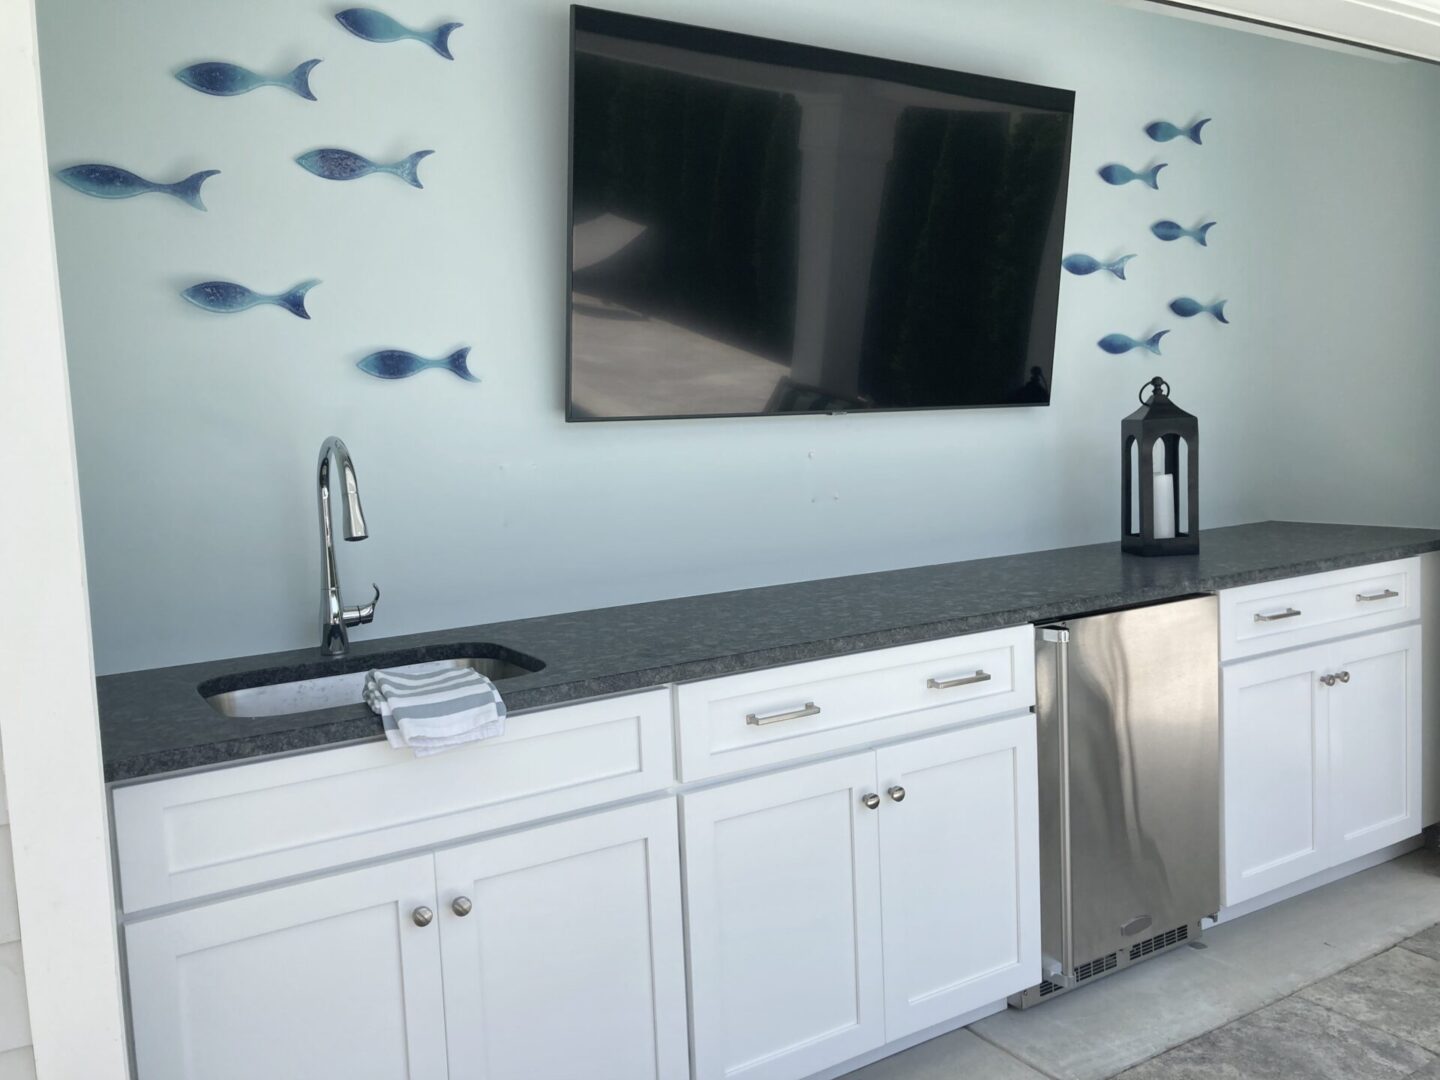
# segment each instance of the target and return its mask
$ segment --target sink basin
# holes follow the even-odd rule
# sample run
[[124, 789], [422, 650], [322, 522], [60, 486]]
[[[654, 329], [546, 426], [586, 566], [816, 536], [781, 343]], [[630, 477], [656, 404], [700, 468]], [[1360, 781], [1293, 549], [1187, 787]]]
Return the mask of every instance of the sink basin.
[[[210, 681], [197, 687], [201, 695], [216, 712], [228, 718], [261, 718], [298, 714], [363, 703], [363, 690], [368, 672], [377, 666], [374, 658], [348, 657], [338, 663], [356, 670], [297, 678], [298, 671], [281, 669], [248, 673]], [[470, 669], [497, 682], [543, 669], [544, 662], [499, 646], [465, 648], [459, 655], [435, 659], [436, 649], [423, 653], [428, 659], [404, 662], [405, 657], [391, 657], [384, 670], [415, 674], [454, 669]]]

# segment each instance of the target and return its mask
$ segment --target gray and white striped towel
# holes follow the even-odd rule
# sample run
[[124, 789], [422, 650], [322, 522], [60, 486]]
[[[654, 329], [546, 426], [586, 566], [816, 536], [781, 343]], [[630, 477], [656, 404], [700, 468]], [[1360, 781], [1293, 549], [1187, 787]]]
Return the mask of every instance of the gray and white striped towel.
[[503, 700], [490, 679], [470, 669], [438, 666], [417, 672], [370, 671], [365, 685], [365, 701], [383, 719], [387, 738], [392, 747], [410, 747], [417, 756], [426, 756], [463, 744], [503, 734], [506, 709]]

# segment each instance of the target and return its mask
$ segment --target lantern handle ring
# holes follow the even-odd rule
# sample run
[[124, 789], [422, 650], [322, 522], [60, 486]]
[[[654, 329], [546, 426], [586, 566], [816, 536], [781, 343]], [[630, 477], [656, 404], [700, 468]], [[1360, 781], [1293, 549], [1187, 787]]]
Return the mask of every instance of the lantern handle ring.
[[[1144, 395], [1146, 389], [1152, 389], [1157, 394], [1161, 394], [1168, 397], [1170, 386], [1167, 381], [1160, 377], [1154, 377], [1141, 388], [1137, 395], [1140, 402], [1143, 406], [1149, 404]], [[1164, 387], [1163, 391], [1159, 388]]]

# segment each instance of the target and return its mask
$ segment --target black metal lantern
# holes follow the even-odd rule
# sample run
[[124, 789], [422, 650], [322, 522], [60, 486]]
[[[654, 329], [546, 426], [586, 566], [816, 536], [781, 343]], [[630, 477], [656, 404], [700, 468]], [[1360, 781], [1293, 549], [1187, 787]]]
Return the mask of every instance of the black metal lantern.
[[1140, 390], [1141, 407], [1122, 422], [1122, 545], [1124, 552], [1146, 556], [1196, 554], [1199, 548], [1198, 483], [1198, 419], [1178, 407], [1169, 399], [1169, 384], [1157, 376]]

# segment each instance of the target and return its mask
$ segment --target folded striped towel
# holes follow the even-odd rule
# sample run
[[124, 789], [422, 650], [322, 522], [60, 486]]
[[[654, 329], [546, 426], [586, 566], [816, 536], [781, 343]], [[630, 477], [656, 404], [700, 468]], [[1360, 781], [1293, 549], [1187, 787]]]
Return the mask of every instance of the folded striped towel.
[[368, 674], [364, 695], [372, 710], [383, 718], [387, 739], [392, 747], [411, 747], [417, 756], [427, 756], [462, 744], [503, 735], [506, 706], [490, 679], [470, 669], [434, 664], [418, 671], [401, 672], [374, 670]]

